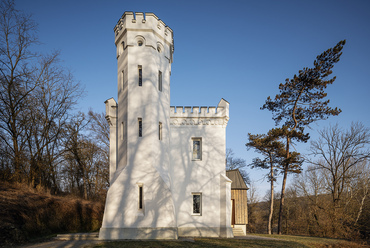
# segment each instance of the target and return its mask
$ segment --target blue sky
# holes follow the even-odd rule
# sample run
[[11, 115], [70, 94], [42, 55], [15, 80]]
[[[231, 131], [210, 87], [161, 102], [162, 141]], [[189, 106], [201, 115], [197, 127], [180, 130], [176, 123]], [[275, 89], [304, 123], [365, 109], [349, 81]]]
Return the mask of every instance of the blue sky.
[[[174, 31], [175, 49], [171, 80], [171, 105], [202, 106], [215, 106], [222, 97], [230, 102], [230, 119], [227, 129], [227, 147], [234, 150], [236, 157], [245, 158], [249, 164], [256, 154], [245, 149], [248, 133], [264, 133], [274, 126], [271, 112], [259, 110], [268, 96], [274, 97], [278, 92], [278, 85], [295, 74], [304, 67], [311, 67], [316, 56], [343, 39], [347, 40], [341, 60], [334, 68], [333, 73], [338, 78], [327, 90], [331, 105], [341, 108], [343, 112], [338, 116], [312, 125], [312, 138], [317, 137], [316, 130], [335, 123], [345, 128], [349, 127], [352, 121], [360, 121], [370, 128], [369, 96], [370, 92], [370, 48], [370, 1], [315, 0], [307, 1], [288, 0], [254, 1], [235, 0], [225, 1], [173, 1], [158, 1], [92, 0], [88, 1], [76, 0], [16, 0], [17, 8], [32, 14], [34, 19], [39, 25], [38, 34], [42, 44], [37, 48], [45, 53], [60, 49], [63, 65], [72, 71], [75, 77], [87, 90], [87, 94], [79, 103], [80, 110], [86, 112], [91, 108], [97, 112], [104, 112], [104, 100], [117, 95], [116, 76], [116, 56], [113, 27], [125, 11], [144, 12], [153, 12]], [[259, 195], [263, 196], [269, 188], [263, 177], [266, 171], [247, 169], [252, 180], [256, 182]], [[299, 145], [300, 152], [305, 153], [309, 145]]]

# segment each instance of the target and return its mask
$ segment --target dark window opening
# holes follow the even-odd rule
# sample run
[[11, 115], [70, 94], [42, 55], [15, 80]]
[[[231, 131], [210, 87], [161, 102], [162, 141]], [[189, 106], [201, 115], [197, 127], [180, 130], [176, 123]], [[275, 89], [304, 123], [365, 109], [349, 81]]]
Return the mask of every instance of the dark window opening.
[[142, 118], [138, 118], [138, 126], [139, 130], [138, 128], [138, 133], [139, 137], [142, 137]]
[[159, 140], [162, 140], [162, 124], [163, 123], [159, 122]]
[[161, 91], [162, 91], [162, 73], [163, 72], [159, 71], [158, 76], [158, 90]]
[[138, 85], [141, 86], [142, 86], [142, 66], [140, 65], [139, 64], [138, 69], [139, 78]]
[[139, 205], [138, 207], [140, 210], [143, 209], [143, 186], [139, 186]]
[[195, 214], [200, 215], [201, 213], [201, 193], [193, 193], [193, 214]]

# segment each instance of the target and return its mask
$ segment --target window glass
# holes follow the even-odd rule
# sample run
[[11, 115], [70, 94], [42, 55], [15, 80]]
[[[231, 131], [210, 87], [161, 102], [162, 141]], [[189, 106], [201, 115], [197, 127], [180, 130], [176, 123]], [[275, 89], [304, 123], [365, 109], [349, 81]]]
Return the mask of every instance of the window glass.
[[163, 123], [159, 122], [159, 140], [162, 140], [162, 124]]
[[202, 158], [202, 142], [201, 138], [194, 138], [192, 139], [193, 143], [193, 148], [192, 159], [195, 160], [201, 160]]
[[138, 84], [140, 86], [142, 86], [142, 67], [140, 64], [138, 67], [138, 75], [139, 73]]
[[138, 208], [139, 210], [143, 209], [143, 186], [139, 186], [139, 197]]
[[158, 90], [161, 91], [162, 91], [162, 73], [163, 72], [159, 71], [158, 76]]
[[201, 201], [202, 201], [201, 197], [201, 193], [193, 193], [193, 214], [200, 215], [201, 213]]
[[142, 118], [138, 118], [138, 133], [139, 137], [142, 137]]

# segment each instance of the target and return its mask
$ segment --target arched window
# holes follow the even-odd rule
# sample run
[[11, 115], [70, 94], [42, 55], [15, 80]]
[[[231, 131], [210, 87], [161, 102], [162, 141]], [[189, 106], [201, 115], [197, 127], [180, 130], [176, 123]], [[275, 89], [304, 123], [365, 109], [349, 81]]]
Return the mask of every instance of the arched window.
[[162, 53], [164, 49], [162, 44], [158, 42], [157, 45], [157, 51], [160, 53]]
[[136, 45], [140, 47], [145, 45], [145, 40], [143, 36], [137, 36], [135, 39], [135, 41]]

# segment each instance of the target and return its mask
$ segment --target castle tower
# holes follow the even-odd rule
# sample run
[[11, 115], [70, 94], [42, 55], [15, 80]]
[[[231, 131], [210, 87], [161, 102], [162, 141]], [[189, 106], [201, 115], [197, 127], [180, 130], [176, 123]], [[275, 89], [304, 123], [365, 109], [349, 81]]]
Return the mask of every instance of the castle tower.
[[107, 118], [111, 126], [110, 139], [110, 187], [108, 193], [102, 227], [99, 234], [101, 239], [128, 239], [177, 238], [176, 219], [174, 215], [174, 204], [171, 196], [169, 171], [170, 161], [169, 155], [170, 137], [170, 79], [173, 48], [173, 31], [168, 27], [152, 13], [141, 13], [125, 12], [114, 28], [117, 53], [118, 104], [112, 99], [106, 100]]
[[118, 97], [117, 102], [112, 98], [106, 101], [106, 117], [110, 126], [110, 187], [108, 191], [102, 226], [99, 233], [99, 239], [175, 239], [179, 236], [218, 237], [233, 237], [231, 226], [231, 181], [227, 178], [225, 170], [226, 128], [229, 118], [229, 103], [222, 98], [216, 107], [170, 107], [170, 79], [173, 50], [173, 31], [152, 13], [141, 13], [125, 12], [114, 28], [117, 53], [117, 75]]

